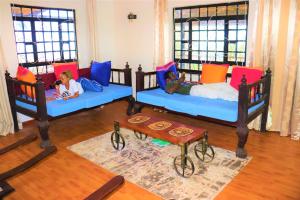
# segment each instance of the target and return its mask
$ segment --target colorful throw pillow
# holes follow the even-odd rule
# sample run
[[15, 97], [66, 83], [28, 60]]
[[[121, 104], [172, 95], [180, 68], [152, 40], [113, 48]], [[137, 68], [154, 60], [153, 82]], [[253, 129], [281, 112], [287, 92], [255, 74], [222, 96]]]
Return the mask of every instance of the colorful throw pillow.
[[[17, 80], [18, 80], [30, 83], [36, 83], [36, 78], [34, 74], [29, 70], [28, 69], [21, 66], [19, 66], [17, 70], [17, 77], [16, 75]], [[31, 87], [29, 86], [21, 86], [21, 91], [25, 94], [32, 98], [35, 98], [35, 93], [34, 88], [31, 92]]]
[[203, 83], [216, 83], [225, 82], [226, 80], [226, 75], [228, 70], [229, 64], [203, 64], [202, 67], [202, 73], [200, 82]]
[[242, 77], [245, 75], [247, 80], [247, 84], [249, 84], [253, 83], [261, 78], [263, 74], [263, 70], [260, 68], [251, 68], [239, 66], [233, 66], [232, 75], [230, 83], [231, 86], [238, 90], [241, 82]]
[[156, 68], [156, 72], [157, 82], [159, 85], [161, 89], [165, 90], [166, 85], [165, 74], [166, 72], [170, 71], [174, 72], [178, 77], [176, 66], [176, 63], [172, 61], [173, 62], [170, 62], [162, 66], [157, 66]]
[[101, 92], [103, 91], [103, 86], [97, 82], [98, 81], [88, 79], [83, 77], [81, 77], [76, 81], [80, 83], [84, 91], [88, 91]]
[[95, 80], [96, 81], [102, 85], [104, 86], [108, 86], [111, 74], [111, 61], [102, 62], [102, 63], [94, 61], [93, 61], [91, 65], [91, 74], [90, 76], [91, 80]]
[[72, 62], [68, 63], [54, 63], [52, 64], [54, 68], [54, 72], [57, 80], [60, 79], [60, 74], [63, 72], [68, 70], [71, 71], [72, 75], [74, 80], [77, 80], [79, 77], [78, 73], [78, 69], [77, 62]]

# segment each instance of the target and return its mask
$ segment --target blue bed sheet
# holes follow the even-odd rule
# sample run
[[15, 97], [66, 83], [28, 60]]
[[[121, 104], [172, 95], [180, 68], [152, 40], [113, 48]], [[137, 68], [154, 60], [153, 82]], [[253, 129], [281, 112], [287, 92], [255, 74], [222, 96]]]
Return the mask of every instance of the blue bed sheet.
[[[114, 100], [128, 96], [132, 95], [132, 87], [114, 84], [110, 84], [109, 86], [103, 88], [103, 92], [97, 92], [87, 91], [80, 95], [79, 97], [65, 101], [66, 100], [56, 100], [47, 102], [47, 112], [49, 116], [55, 117], [66, 114], [86, 108], [90, 108], [114, 101]], [[35, 106], [18, 101], [16, 101], [16, 104], [22, 107], [32, 110], [36, 111], [36, 106]], [[53, 91], [49, 90], [50, 91], [46, 91], [46, 96], [50, 96]]]
[[[228, 101], [220, 99], [213, 99], [198, 97], [187, 95], [175, 94], [177, 93], [171, 94], [166, 93], [164, 90], [160, 89], [156, 89], [138, 92], [137, 95], [137, 101], [157, 106], [160, 106], [170, 110], [188, 114], [195, 116], [203, 116], [207, 117], [226, 121], [231, 122], [236, 122], [238, 114], [238, 101]], [[264, 104], [263, 102], [255, 106], [248, 110], [248, 114], [254, 111]]]

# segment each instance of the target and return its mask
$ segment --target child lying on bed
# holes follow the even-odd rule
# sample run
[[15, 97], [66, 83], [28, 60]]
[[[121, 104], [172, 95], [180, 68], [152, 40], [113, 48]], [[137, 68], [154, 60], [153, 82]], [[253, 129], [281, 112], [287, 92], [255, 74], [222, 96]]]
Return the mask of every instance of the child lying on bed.
[[238, 91], [237, 91], [232, 87], [226, 83], [221, 83], [203, 84], [198, 84], [187, 82], [185, 82], [185, 73], [182, 73], [182, 75], [178, 80], [174, 72], [170, 71], [166, 73], [165, 74], [166, 86], [165, 91], [170, 94], [177, 93], [185, 95], [188, 95], [201, 97], [215, 99], [221, 99], [231, 101], [237, 101], [238, 99]]
[[83, 89], [80, 83], [79, 83], [74, 80], [70, 71], [64, 71], [66, 72], [62, 72], [60, 75], [61, 84], [55, 86], [56, 88], [56, 90], [59, 95], [59, 97], [64, 99], [65, 100], [78, 97], [79, 95], [83, 93]]

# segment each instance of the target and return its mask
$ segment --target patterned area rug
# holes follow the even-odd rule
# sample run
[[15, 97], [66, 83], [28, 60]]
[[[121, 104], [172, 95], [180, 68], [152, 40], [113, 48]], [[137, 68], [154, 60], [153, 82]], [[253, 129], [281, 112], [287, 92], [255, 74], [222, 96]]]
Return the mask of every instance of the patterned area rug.
[[180, 155], [180, 147], [175, 145], [171, 145], [164, 147], [157, 146], [151, 143], [151, 138], [147, 138], [146, 142], [136, 138], [132, 131], [125, 129], [121, 129], [121, 133], [125, 138], [126, 147], [121, 151], [117, 151], [113, 149], [110, 139], [111, 133], [107, 133], [71, 146], [68, 149], [93, 162], [117, 174], [123, 175], [125, 179], [140, 186], [149, 191], [165, 199], [188, 200], [197, 199], [213, 199], [239, 172], [250, 160], [250, 158], [244, 160], [236, 158], [235, 153], [221, 148], [214, 147], [216, 154], [214, 160], [209, 163], [201, 163], [194, 154], [193, 150], [195, 143], [189, 146], [189, 154], [195, 165], [195, 173], [189, 178], [183, 178], [177, 175], [173, 167], [173, 160], [175, 156]]

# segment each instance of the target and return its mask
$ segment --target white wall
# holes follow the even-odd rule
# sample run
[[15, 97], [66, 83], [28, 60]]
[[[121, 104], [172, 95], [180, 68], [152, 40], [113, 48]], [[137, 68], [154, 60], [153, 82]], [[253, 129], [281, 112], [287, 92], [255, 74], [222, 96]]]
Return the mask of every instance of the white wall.
[[48, 0], [0, 0], [0, 34], [4, 52], [4, 59], [8, 69], [13, 77], [16, 73], [18, 62], [16, 50], [16, 45], [14, 36], [13, 21], [12, 22], [11, 8], [10, 4], [13, 3], [24, 5], [28, 5], [45, 7], [64, 8], [75, 9], [76, 17], [76, 26], [78, 45], [79, 59], [79, 63], [81, 67], [85, 67], [89, 65], [91, 59], [90, 52], [89, 37], [88, 24], [86, 4], [84, 0], [62, 0], [58, 1]]

